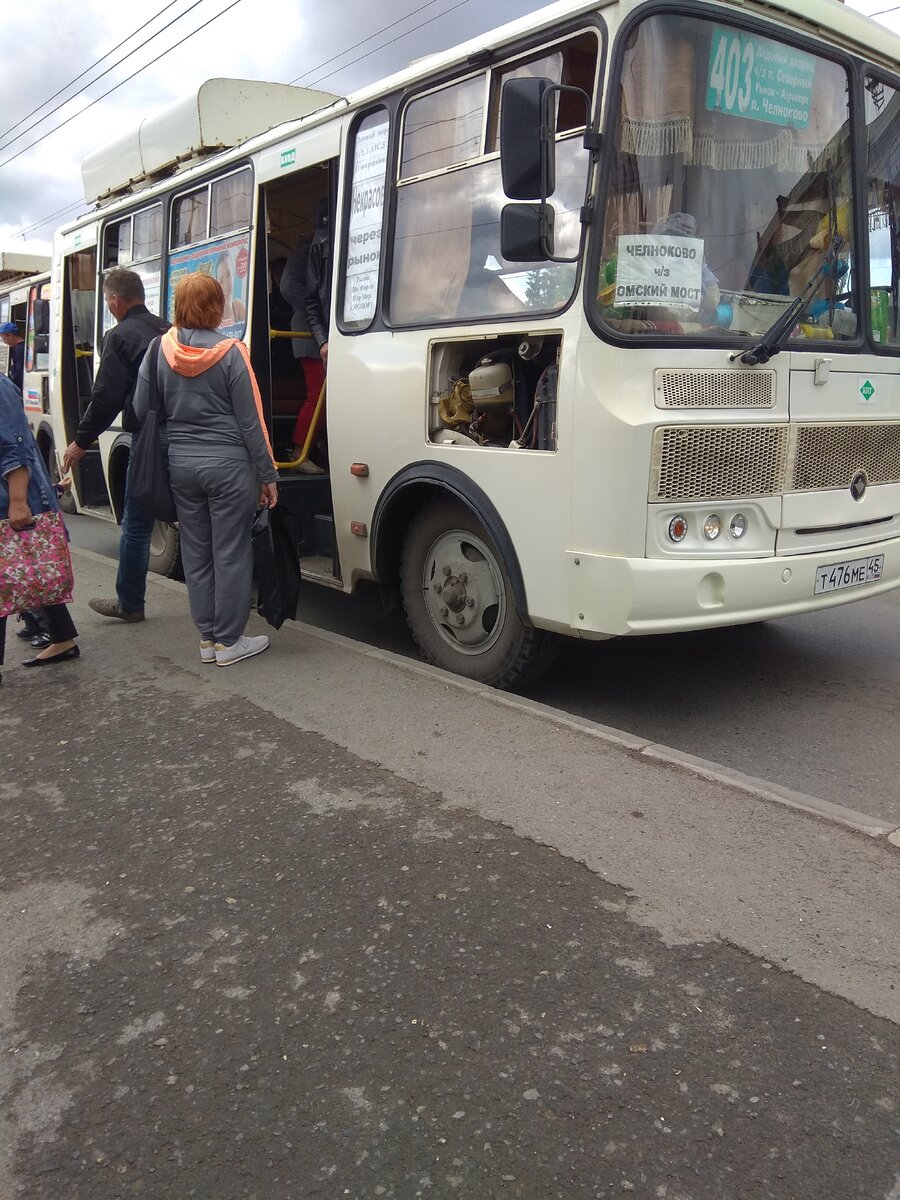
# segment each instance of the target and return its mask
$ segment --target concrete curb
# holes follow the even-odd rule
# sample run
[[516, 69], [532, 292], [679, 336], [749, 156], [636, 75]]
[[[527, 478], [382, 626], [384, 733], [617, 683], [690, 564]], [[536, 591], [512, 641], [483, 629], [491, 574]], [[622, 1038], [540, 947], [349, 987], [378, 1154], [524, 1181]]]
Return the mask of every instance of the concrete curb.
[[[693, 775], [698, 778], [735, 789], [759, 799], [827, 820], [900, 849], [900, 830], [892, 824], [885, 824], [869, 815], [823, 799], [805, 794], [631, 734], [514, 694], [499, 691], [437, 668], [320, 628], [297, 621], [282, 629], [338, 646], [345, 650], [389, 665], [414, 675], [434, 680], [468, 694], [597, 739], [648, 761], [653, 761]], [[151, 574], [148, 578], [148, 585], [183, 594], [186, 587], [183, 583]], [[72, 546], [72, 553], [108, 567], [111, 559], [89, 550]]]

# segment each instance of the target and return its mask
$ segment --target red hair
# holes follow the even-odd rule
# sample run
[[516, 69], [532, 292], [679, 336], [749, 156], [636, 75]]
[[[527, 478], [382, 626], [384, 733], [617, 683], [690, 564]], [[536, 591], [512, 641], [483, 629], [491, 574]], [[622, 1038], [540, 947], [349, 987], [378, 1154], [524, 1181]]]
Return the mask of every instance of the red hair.
[[184, 276], [176, 285], [174, 301], [174, 322], [176, 327], [198, 329], [217, 330], [223, 319], [225, 300], [223, 290], [217, 280], [205, 273], [199, 272]]

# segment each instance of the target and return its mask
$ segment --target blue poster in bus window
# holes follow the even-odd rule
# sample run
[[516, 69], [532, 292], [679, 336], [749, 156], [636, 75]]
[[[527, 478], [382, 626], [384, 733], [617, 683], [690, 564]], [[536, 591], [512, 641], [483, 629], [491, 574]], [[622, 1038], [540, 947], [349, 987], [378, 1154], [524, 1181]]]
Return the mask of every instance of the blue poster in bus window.
[[187, 275], [202, 272], [214, 276], [222, 286], [225, 297], [225, 309], [219, 331], [225, 336], [241, 338], [245, 330], [249, 275], [249, 232], [175, 252], [170, 256], [167, 280], [167, 319], [174, 322], [174, 293], [179, 280]]
[[712, 35], [707, 82], [706, 109], [798, 129], [808, 126], [811, 112], [815, 57], [777, 42], [745, 34], [732, 29], [715, 28]]

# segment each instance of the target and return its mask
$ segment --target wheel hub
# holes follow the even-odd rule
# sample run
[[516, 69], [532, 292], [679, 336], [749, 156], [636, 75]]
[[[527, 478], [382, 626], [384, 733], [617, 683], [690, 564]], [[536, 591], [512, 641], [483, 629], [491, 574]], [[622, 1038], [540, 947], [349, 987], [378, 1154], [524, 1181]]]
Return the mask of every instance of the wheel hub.
[[494, 644], [501, 632], [506, 611], [506, 600], [499, 567], [487, 545], [475, 535], [464, 531], [448, 531], [434, 542], [425, 560], [423, 590], [428, 614], [441, 637], [456, 650], [471, 654], [482, 654]]

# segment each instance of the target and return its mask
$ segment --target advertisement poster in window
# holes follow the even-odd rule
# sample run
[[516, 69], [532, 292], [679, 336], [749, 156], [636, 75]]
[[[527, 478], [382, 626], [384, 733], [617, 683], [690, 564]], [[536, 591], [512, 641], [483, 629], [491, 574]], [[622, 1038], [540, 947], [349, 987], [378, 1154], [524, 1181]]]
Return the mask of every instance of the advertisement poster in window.
[[380, 263], [389, 124], [386, 120], [370, 128], [359, 130], [356, 140], [349, 226], [344, 309], [344, 319], [348, 322], [367, 322], [375, 313]]
[[241, 338], [245, 330], [249, 276], [249, 232], [234, 237], [174, 252], [170, 257], [167, 284], [167, 319], [174, 322], [174, 293], [179, 280], [188, 275], [199, 272], [211, 275], [221, 284], [225, 297], [225, 309], [219, 331], [226, 336]]

